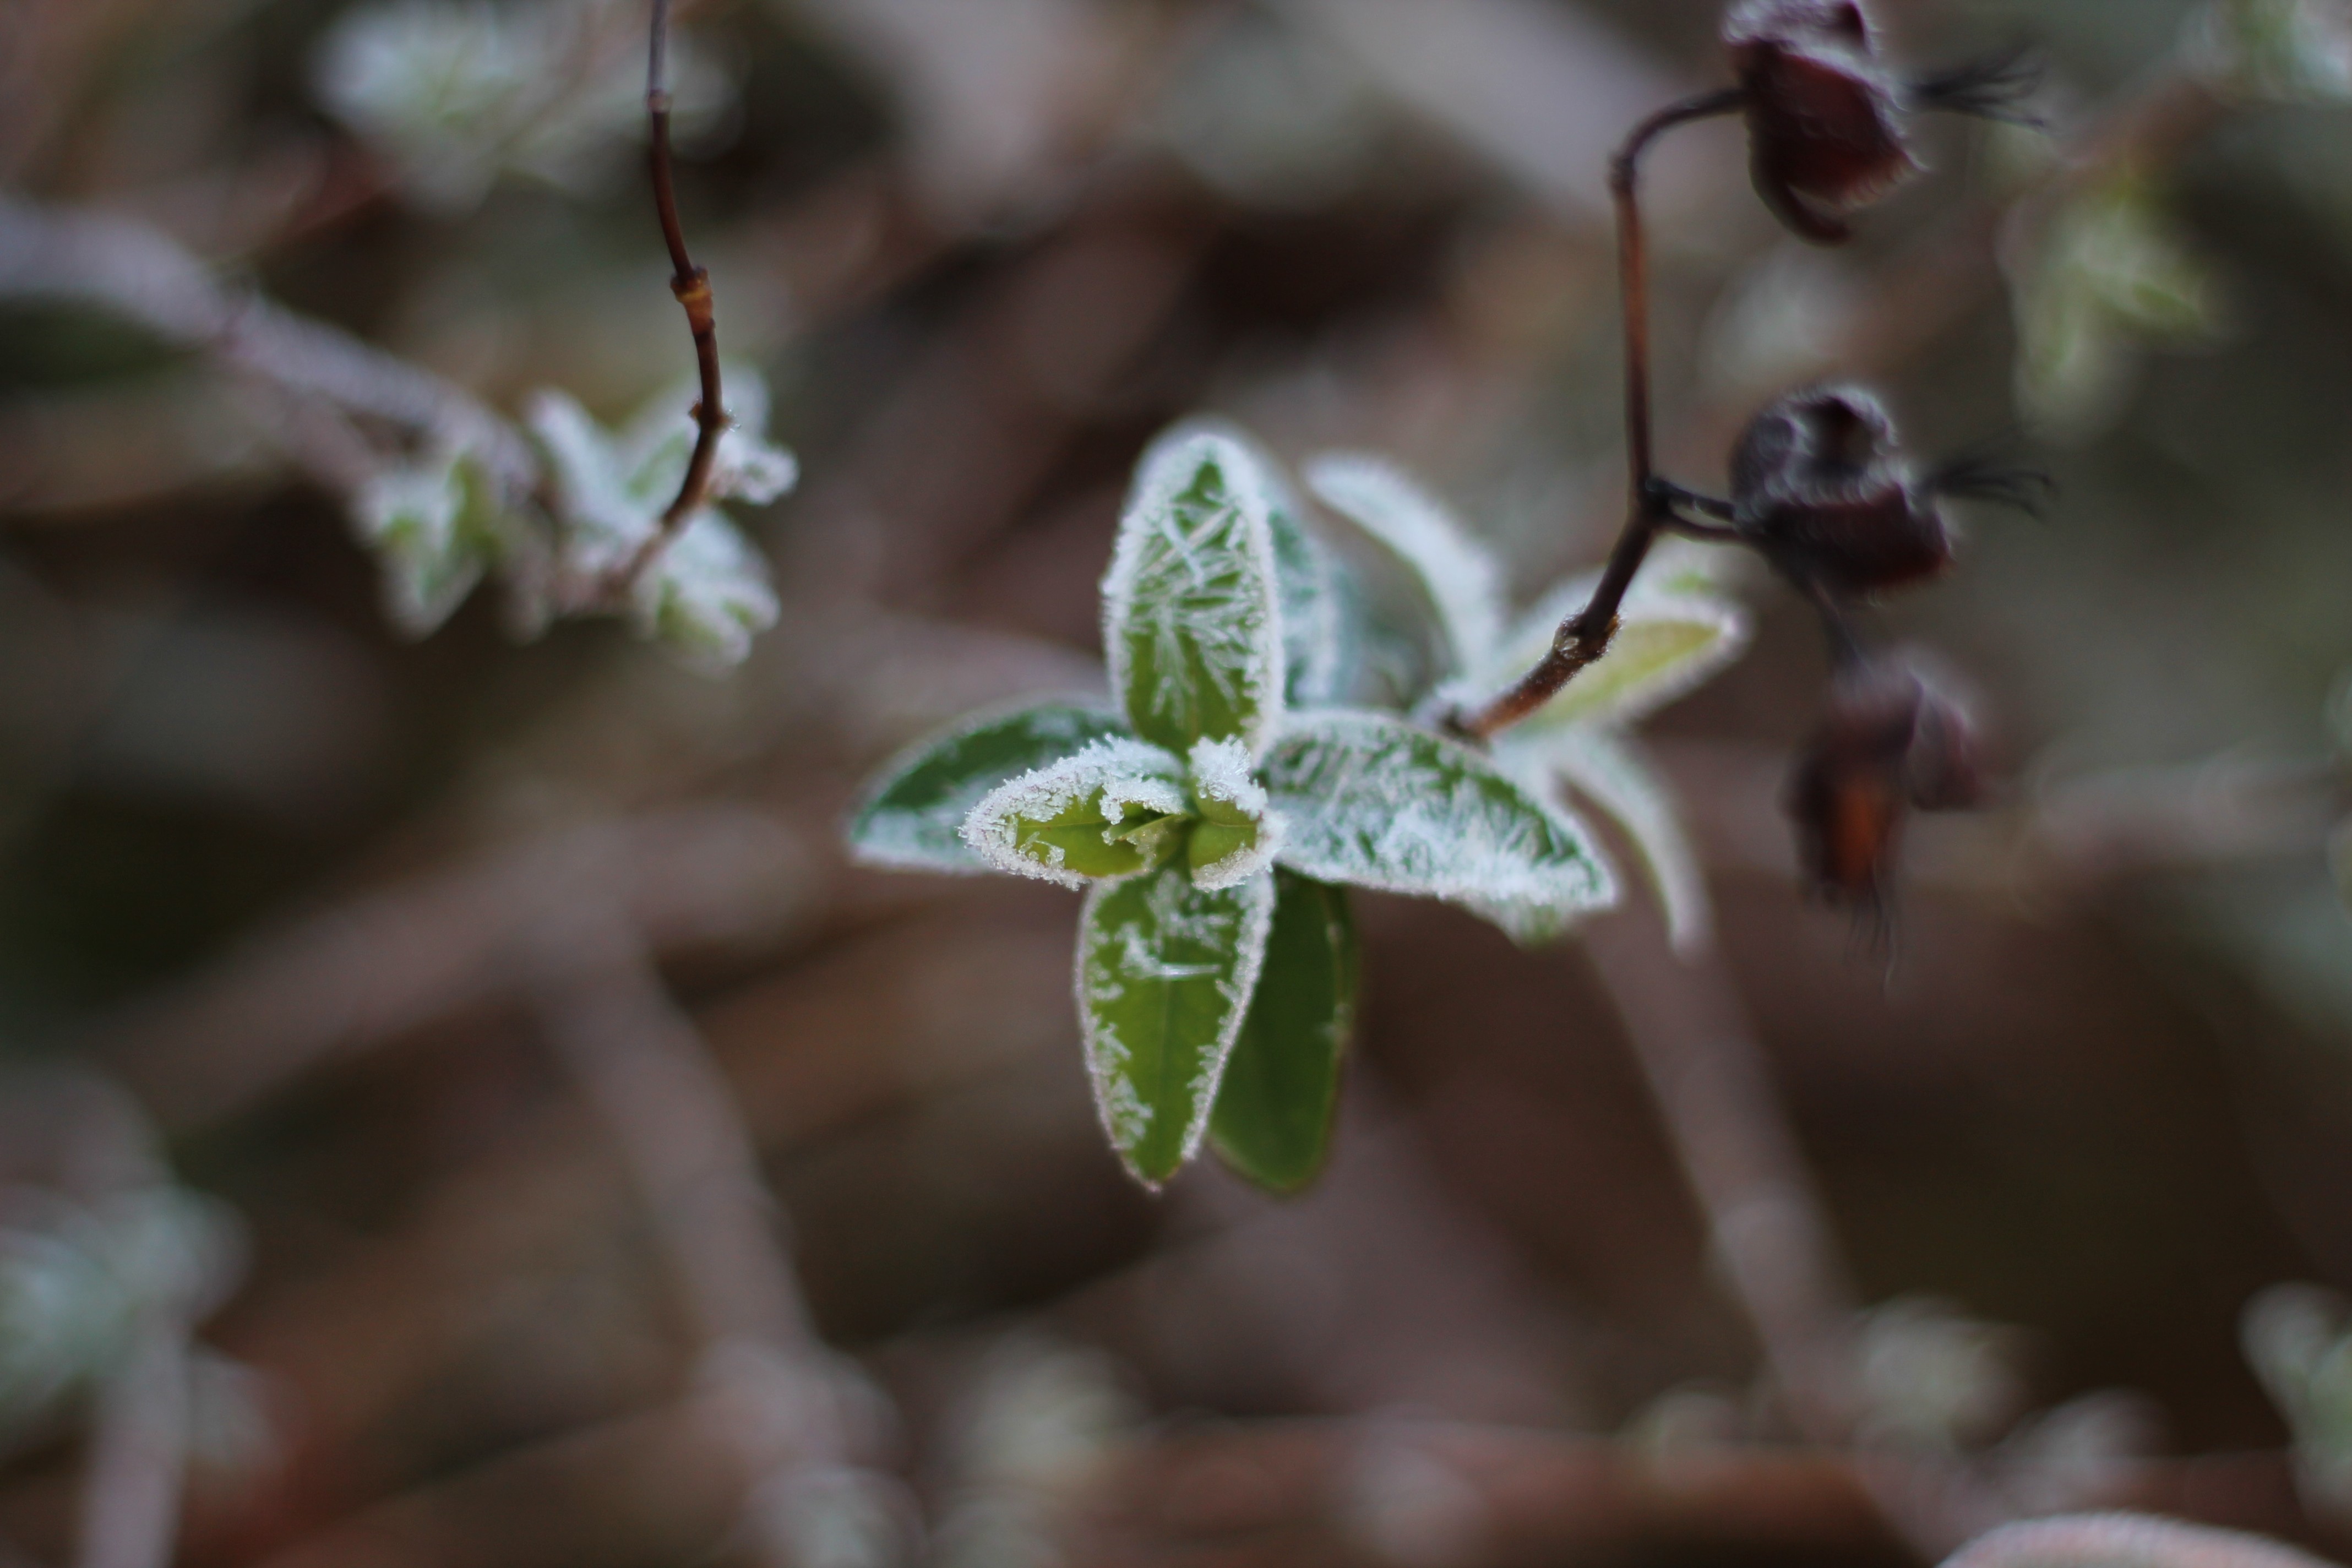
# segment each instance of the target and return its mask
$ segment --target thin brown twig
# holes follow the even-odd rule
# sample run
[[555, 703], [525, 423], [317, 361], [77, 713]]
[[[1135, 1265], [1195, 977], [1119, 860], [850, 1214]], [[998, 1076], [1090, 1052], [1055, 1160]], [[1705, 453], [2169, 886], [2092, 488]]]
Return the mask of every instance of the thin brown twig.
[[1517, 684], [1474, 713], [1456, 718], [1454, 727], [1473, 737], [1486, 738], [1532, 714], [1584, 668], [1603, 656], [1614, 637], [1622, 601], [1671, 511], [1655, 484], [1651, 411], [1646, 244], [1639, 201], [1639, 161], [1656, 139], [1674, 127], [1736, 111], [1743, 102], [1743, 91], [1735, 86], [1696, 96], [1654, 113], [1636, 127], [1612, 159], [1610, 185], [1616, 214], [1624, 344], [1624, 393], [1629, 490], [1627, 520], [1591, 601], [1560, 626], [1552, 648]]
[[604, 584], [611, 597], [620, 598], [647, 572], [696, 511], [706, 503], [719, 446], [730, 422], [724, 408], [713, 300], [707, 269], [691, 261], [677, 209], [671, 150], [671, 96], [667, 85], [667, 35], [671, 0], [652, 0], [646, 100], [651, 132], [649, 163], [657, 216], [673, 268], [670, 289], [685, 310], [694, 343], [699, 383], [699, 397], [691, 413], [697, 424], [697, 439], [677, 491], [656, 528]]

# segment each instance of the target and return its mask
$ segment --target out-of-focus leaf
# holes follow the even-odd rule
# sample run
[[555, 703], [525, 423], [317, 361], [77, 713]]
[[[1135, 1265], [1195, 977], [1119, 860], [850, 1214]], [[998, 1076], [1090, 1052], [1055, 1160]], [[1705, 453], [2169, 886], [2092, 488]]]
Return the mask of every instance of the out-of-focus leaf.
[[1454, 674], [1484, 666], [1500, 636], [1504, 614], [1498, 571], [1490, 552], [1473, 540], [1442, 504], [1383, 458], [1368, 455], [1342, 453], [1323, 455], [1307, 465], [1307, 486], [1324, 503], [1351, 521], [1404, 564], [1425, 596], [1444, 638]]
[[1003, 783], [1125, 732], [1124, 722], [1105, 709], [1067, 701], [1052, 701], [976, 716], [919, 741], [885, 765], [853, 814], [846, 834], [856, 858], [870, 865], [967, 874], [990, 868], [962, 838], [962, 826], [979, 802]]
[[1514, 730], [1497, 738], [1495, 753], [1497, 763], [1536, 788], [1565, 784], [1615, 822], [1637, 853], [1664, 915], [1673, 945], [1685, 953], [1704, 946], [1712, 931], [1712, 913], [1704, 878], [1668, 785], [1655, 774], [1631, 738], [1591, 725], [1538, 730]]
[[2336, 1292], [2314, 1286], [2291, 1284], [2273, 1287], [2253, 1297], [2242, 1312], [2241, 1334], [2244, 1354], [2292, 1432], [2298, 1482], [2313, 1503], [2330, 1511], [2352, 1510], [2352, 1305]]
[[1329, 710], [1295, 717], [1267, 757], [1261, 771], [1275, 807], [1286, 820], [1279, 863], [1318, 879], [1454, 900], [1485, 911], [1522, 909], [1562, 918], [1613, 901], [1614, 885], [1580, 823], [1533, 795], [1488, 761], [1459, 745], [1381, 713]]
[[1089, 891], [1080, 921], [1076, 986], [1097, 1109], [1114, 1148], [1137, 1179], [1156, 1188], [1193, 1156], [1205, 1131], [1221, 1077], [1257, 983], [1276, 901], [1272, 877], [1263, 875], [1218, 891], [1197, 889], [1181, 867], [1171, 866], [1152, 874], [1097, 885]]
[[[501, 173], [519, 173], [572, 188], [591, 183], [643, 123], [642, 65], [635, 57], [597, 47], [592, 7], [559, 3], [461, 4], [440, 0], [392, 0], [348, 9], [322, 38], [312, 62], [311, 80], [322, 106], [390, 160], [405, 192], [425, 208], [459, 213], [478, 204]], [[685, 138], [713, 118], [730, 95], [726, 78], [682, 35], [672, 39], [669, 74], [676, 132]]]
[[1093, 879], [1130, 876], [1163, 864], [1178, 848], [1191, 815], [1179, 759], [1150, 744], [1124, 736], [1096, 742], [1086, 749], [1002, 784], [975, 805], [962, 829], [966, 844], [988, 865], [1002, 870], [1081, 889]]
[[405, 636], [424, 637], [445, 622], [493, 565], [500, 553], [497, 523], [479, 464], [462, 451], [451, 450], [420, 463], [397, 465], [378, 472], [352, 499], [352, 514], [359, 535], [378, 558], [386, 615]]
[[1305, 1186], [1321, 1169], [1326, 1158], [1344, 1051], [1352, 1031], [1360, 955], [1344, 889], [1286, 871], [1276, 873], [1276, 909], [1260, 979], [1218, 1092], [1211, 1126], [1213, 1146], [1226, 1163], [1258, 1185], [1286, 1194]]
[[1129, 501], [1103, 587], [1107, 652], [1112, 684], [1137, 733], [1181, 755], [1202, 740], [1239, 739], [1254, 757], [1261, 752], [1281, 715], [1284, 655], [1269, 500], [1256, 462], [1244, 447], [1213, 431], [1181, 430], [1146, 453]]
[[2221, 290], [2210, 268], [2179, 237], [2146, 181], [2126, 174], [2076, 195], [2048, 219], [2039, 242], [2011, 265], [2013, 306], [2021, 343], [2017, 370], [2020, 406], [2030, 417], [2060, 433], [2080, 436], [2093, 432], [2110, 417], [2128, 390], [2138, 351], [2147, 346], [2188, 346], [2212, 340], [2222, 329]]
[[2339, 104], [2352, 101], [2352, 4], [2345, 0], [2210, 0], [2189, 17], [2184, 38], [2184, 56], [2206, 79], [2231, 96], [2280, 103]]
[[697, 512], [635, 585], [632, 619], [641, 635], [659, 641], [690, 666], [715, 673], [730, 668], [746, 658], [755, 635], [775, 625], [781, 607], [769, 580], [765, 559], [720, 512], [707, 509]]

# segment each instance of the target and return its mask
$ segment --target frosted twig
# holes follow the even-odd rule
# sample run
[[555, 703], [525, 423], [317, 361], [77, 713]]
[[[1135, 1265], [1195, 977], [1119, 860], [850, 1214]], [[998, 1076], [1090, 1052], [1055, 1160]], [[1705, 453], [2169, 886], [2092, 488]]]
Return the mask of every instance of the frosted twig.
[[2146, 1515], [2117, 1512], [2068, 1516], [2006, 1525], [1963, 1547], [1947, 1559], [1942, 1568], [2334, 1568], [2325, 1559], [2266, 1538]]
[[1696, 96], [1658, 111], [1635, 128], [1612, 159], [1610, 186], [1616, 212], [1624, 362], [1629, 516], [1590, 602], [1560, 627], [1553, 647], [1518, 683], [1474, 713], [1456, 717], [1454, 726], [1470, 736], [1486, 738], [1533, 713], [1585, 668], [1605, 654], [1618, 626], [1618, 610], [1671, 510], [1655, 484], [1650, 387], [1646, 244], [1639, 201], [1639, 161], [1659, 136], [1677, 126], [1737, 111], [1745, 100], [1741, 89], [1728, 88]]

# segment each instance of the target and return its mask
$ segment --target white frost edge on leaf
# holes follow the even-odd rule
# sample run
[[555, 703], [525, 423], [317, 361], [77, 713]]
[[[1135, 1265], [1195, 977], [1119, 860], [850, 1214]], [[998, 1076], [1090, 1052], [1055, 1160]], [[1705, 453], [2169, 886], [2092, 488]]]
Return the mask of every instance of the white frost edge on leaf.
[[1244, 693], [1255, 699], [1255, 722], [1241, 738], [1254, 758], [1263, 755], [1282, 721], [1286, 657], [1278, 575], [1268, 515], [1270, 501], [1262, 469], [1248, 447], [1213, 428], [1181, 425], [1151, 444], [1140, 460], [1119, 522], [1113, 557], [1101, 585], [1106, 659], [1113, 698], [1124, 702], [1128, 689], [1127, 630], [1133, 616], [1136, 579], [1143, 568], [1146, 546], [1155, 536], [1150, 519], [1167, 514], [1206, 463], [1215, 463], [1241, 517], [1247, 551], [1255, 556], [1265, 598], [1263, 628], [1244, 671]]
[[[1181, 766], [1176, 758], [1161, 748], [1138, 740], [1121, 738], [1097, 741], [1072, 755], [1005, 782], [986, 795], [968, 816], [961, 831], [965, 843], [993, 868], [1078, 889], [1100, 879], [1064, 868], [1059, 849], [1049, 846], [1052, 860], [1038, 859], [1016, 846], [1015, 823], [1048, 819], [1099, 790], [1106, 814], [1117, 809], [1122, 818], [1129, 805], [1169, 816], [1186, 816], [1190, 810], [1181, 787]], [[1108, 826], [1104, 842], [1113, 841]]]
[[[1217, 984], [1229, 1007], [1207, 1055], [1209, 1064], [1191, 1106], [1178, 1168], [1195, 1159], [1207, 1132], [1213, 1105], [1261, 975], [1276, 901], [1274, 879], [1269, 873], [1216, 892], [1244, 895], [1234, 973]], [[1086, 1057], [1098, 1118], [1108, 1139], [1129, 1172], [1147, 1190], [1157, 1192], [1161, 1183], [1142, 1176], [1130, 1163], [1119, 1124], [1122, 1117], [1147, 1126], [1152, 1110], [1138, 1103], [1132, 1089], [1116, 1070], [1129, 1053], [1123, 1043], [1099, 1030], [1087, 988], [1087, 973], [1096, 944], [1106, 936], [1095, 917], [1097, 906], [1115, 884], [1099, 882], [1088, 889], [1081, 915], [1074, 973], [1076, 998]], [[1196, 891], [1173, 866], [1162, 869], [1159, 888]], [[1155, 910], [1155, 918], [1164, 929], [1172, 911]]]
[[[1493, 846], [1485, 864], [1470, 865], [1460, 835], [1445, 823], [1420, 823], [1425, 839], [1443, 839], [1427, 857], [1433, 870], [1422, 878], [1382, 873], [1379, 859], [1384, 842], [1369, 863], [1323, 861], [1298, 854], [1308, 830], [1302, 828], [1288, 835], [1279, 862], [1316, 879], [1458, 902], [1484, 910], [1523, 905], [1567, 914], [1612, 907], [1619, 897], [1613, 876], [1583, 822], [1551, 799], [1459, 743], [1418, 729], [1385, 713], [1331, 710], [1298, 716], [1286, 728], [1282, 740], [1308, 739], [1366, 757], [1368, 769], [1377, 765], [1377, 753], [1408, 744], [1432, 744], [1447, 764], [1463, 772], [1498, 775], [1518, 794], [1526, 806], [1574, 847], [1577, 870], [1541, 871], [1524, 858], [1514, 859], [1506, 846]], [[1424, 803], [1409, 795], [1375, 837], [1393, 838], [1407, 813]], [[1329, 810], [1338, 803], [1326, 798], [1305, 805], [1300, 811]]]
[[[909, 774], [940, 751], [1025, 712], [1050, 708], [1081, 710], [1108, 719], [1115, 715], [1098, 694], [1031, 697], [1001, 703], [964, 715], [952, 724], [929, 731], [895, 752], [875, 773], [845, 816], [842, 836], [854, 863], [877, 868], [972, 876], [994, 870], [993, 867], [960, 858], [944, 858], [919, 848], [915, 830], [923, 815], [912, 812], [877, 813], [879, 803]], [[956, 837], [961, 842], [961, 825], [971, 815], [968, 807], [957, 823]], [[1067, 738], [1074, 751], [1078, 747], [1079, 732], [1075, 728]], [[861, 822], [866, 826], [863, 834], [855, 830]]]
[[1303, 627], [1292, 623], [1286, 598], [1281, 592], [1279, 550], [1276, 554], [1277, 600], [1283, 617], [1286, 686], [1289, 679], [1289, 642], [1296, 637], [1305, 647], [1298, 684], [1307, 701], [1327, 702], [1336, 694], [1343, 673], [1342, 614], [1337, 563], [1307, 523], [1307, 512], [1279, 459], [1244, 428], [1231, 421], [1211, 416], [1184, 420], [1159, 437], [1154, 446], [1198, 436], [1215, 437], [1230, 442], [1252, 460], [1251, 480], [1265, 495], [1270, 533], [1275, 514], [1286, 518], [1312, 562], [1313, 582], [1308, 598], [1314, 622]]
[[1491, 552], [1471, 537], [1444, 505], [1387, 459], [1368, 453], [1326, 453], [1307, 462], [1305, 479], [1312, 493], [1387, 548], [1415, 574], [1434, 608], [1448, 644], [1454, 674], [1482, 667], [1501, 637], [1505, 613], [1498, 567]]
[[1253, 776], [1251, 758], [1239, 741], [1204, 739], [1195, 743], [1187, 761], [1195, 798], [1230, 805], [1260, 825], [1254, 844], [1192, 871], [1193, 885], [1203, 890], [1221, 890], [1272, 868], [1284, 835], [1285, 820], [1272, 810], [1265, 788]]
[[[1577, 714], [1572, 723], [1622, 725], [1636, 721], [1691, 692], [1742, 656], [1752, 636], [1751, 618], [1744, 605], [1733, 600], [1685, 592], [1644, 588], [1638, 581], [1620, 610], [1620, 634], [1638, 625], [1680, 624], [1702, 626], [1712, 634], [1710, 640], [1672, 663], [1644, 676], [1600, 708]], [[1489, 659], [1463, 679], [1448, 684], [1441, 695], [1459, 706], [1475, 707], [1508, 689], [1546, 656], [1564, 622], [1585, 606], [1601, 578], [1597, 572], [1561, 581], [1521, 616]], [[1526, 722], [1543, 726], [1547, 710], [1578, 705], [1578, 681], [1588, 690], [1608, 679], [1613, 650], [1587, 669]]]
[[1703, 952], [1713, 939], [1713, 910], [1699, 859], [1685, 830], [1672, 788], [1655, 772], [1633, 739], [1608, 730], [1580, 725], [1538, 733], [1507, 732], [1496, 742], [1496, 763], [1540, 792], [1564, 784], [1615, 822], [1639, 856], [1665, 919], [1671, 942], [1678, 953], [1688, 956]]

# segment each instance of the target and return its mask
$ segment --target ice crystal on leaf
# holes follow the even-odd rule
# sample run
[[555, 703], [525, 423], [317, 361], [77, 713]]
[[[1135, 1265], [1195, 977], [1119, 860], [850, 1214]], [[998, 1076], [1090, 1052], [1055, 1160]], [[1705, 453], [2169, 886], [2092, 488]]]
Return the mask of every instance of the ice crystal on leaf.
[[1055, 701], [983, 712], [907, 748], [876, 777], [854, 815], [847, 833], [855, 856], [866, 864], [904, 869], [971, 874], [993, 868], [965, 840], [961, 832], [975, 805], [1007, 779], [1040, 769], [1102, 740], [1125, 733], [1122, 721], [1106, 710], [1073, 701]]
[[1081, 912], [1076, 984], [1087, 1059], [1105, 1130], [1132, 1173], [1150, 1186], [1165, 1181], [1194, 1155], [1207, 1129], [1221, 1077], [1257, 984], [1276, 900], [1271, 878], [1255, 877], [1222, 889], [1202, 889], [1173, 866], [1153, 874], [1095, 887]]
[[1268, 494], [1254, 458], [1242, 445], [1212, 431], [1196, 430], [1154, 446], [1139, 471], [1103, 585], [1106, 649], [1112, 683], [1139, 734], [1181, 752], [1201, 739], [1239, 739], [1254, 754], [1261, 750], [1281, 713], [1284, 652]]
[[1105, 740], [999, 785], [972, 809], [962, 829], [965, 843], [992, 868], [1081, 889], [1091, 879], [1129, 876], [1158, 867], [1172, 853], [1188, 813], [1180, 761], [1158, 746], [1123, 737]]
[[1332, 710], [1301, 716], [1282, 736], [1263, 764], [1269, 795], [1290, 824], [1280, 863], [1321, 880], [1488, 905], [1570, 912], [1605, 906], [1614, 898], [1611, 879], [1579, 826], [1469, 749], [1387, 715], [1370, 711]]

